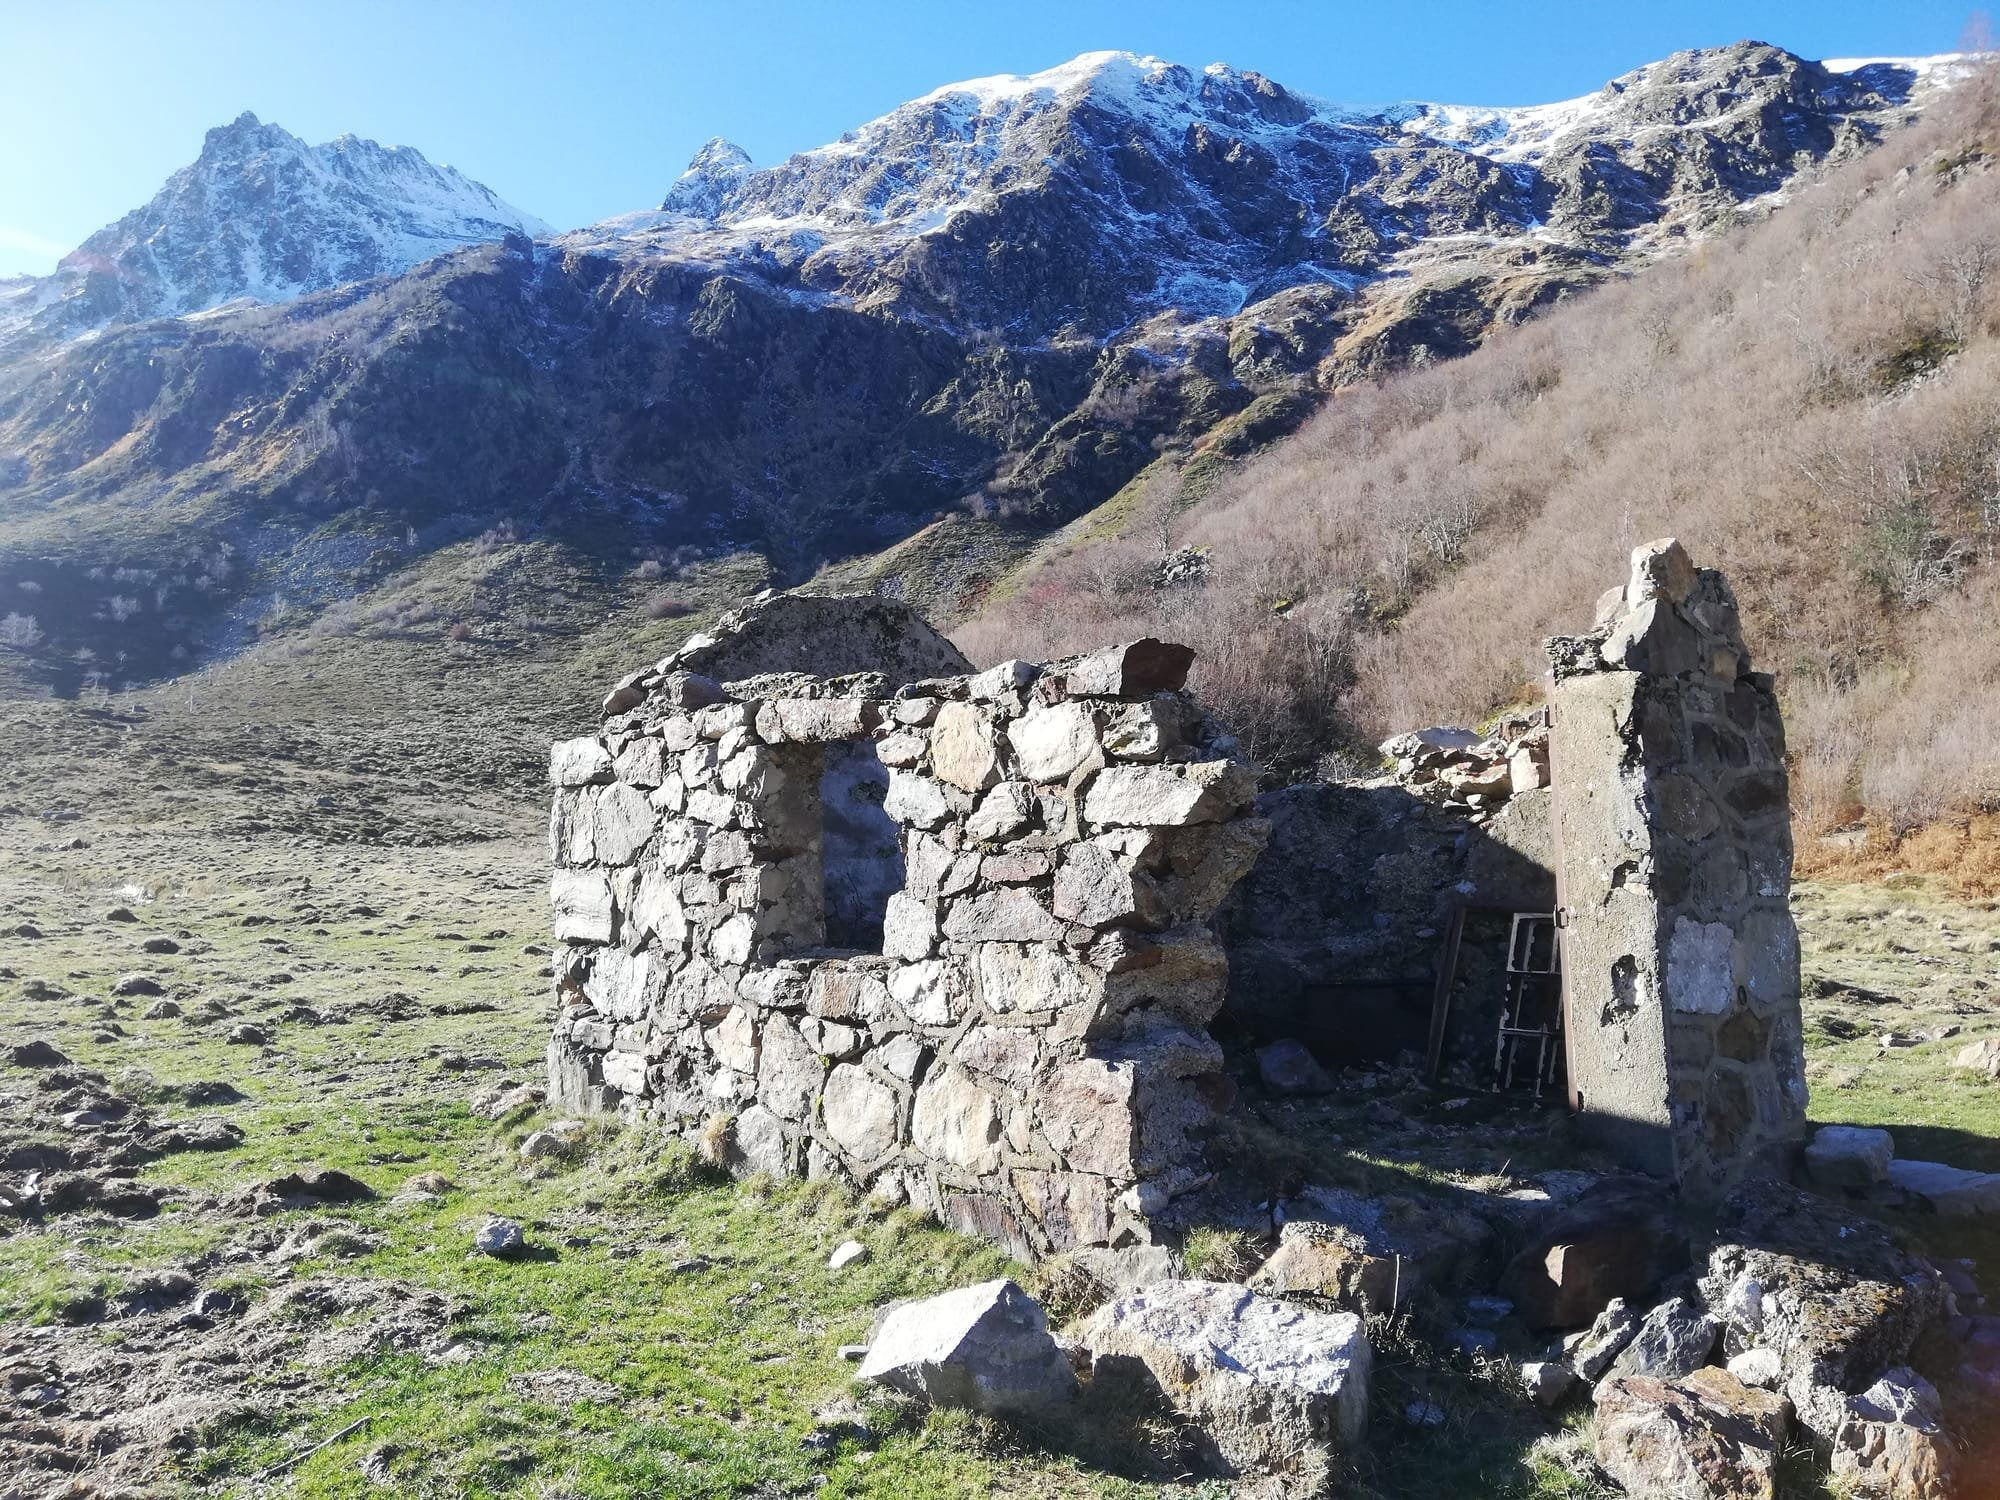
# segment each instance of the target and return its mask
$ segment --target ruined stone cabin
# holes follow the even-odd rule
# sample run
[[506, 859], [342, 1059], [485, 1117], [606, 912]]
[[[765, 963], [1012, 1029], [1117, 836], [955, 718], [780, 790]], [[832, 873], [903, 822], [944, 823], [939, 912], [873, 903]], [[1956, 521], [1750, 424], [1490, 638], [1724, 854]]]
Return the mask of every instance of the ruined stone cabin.
[[611, 690], [600, 728], [552, 749], [556, 1021], [547, 1057], [552, 1097], [570, 1110], [619, 1110], [704, 1139], [738, 1169], [835, 1177], [1031, 1255], [1171, 1242], [1220, 1193], [1203, 1144], [1236, 1100], [1216, 1031], [1299, 1039], [1333, 1064], [1420, 1053], [1433, 1075], [1540, 1094], [1568, 1107], [1627, 1163], [1704, 1197], [1786, 1164], [1802, 1133], [1805, 1102], [1782, 727], [1770, 678], [1751, 670], [1726, 582], [1669, 542], [1642, 547], [1587, 634], [1551, 641], [1547, 702], [1485, 736], [1428, 731], [1390, 741], [1390, 775], [1260, 790], [1257, 769], [1185, 688], [1192, 652], [1151, 639], [1044, 664], [1010, 661], [980, 672], [905, 605], [877, 598], [766, 595]]

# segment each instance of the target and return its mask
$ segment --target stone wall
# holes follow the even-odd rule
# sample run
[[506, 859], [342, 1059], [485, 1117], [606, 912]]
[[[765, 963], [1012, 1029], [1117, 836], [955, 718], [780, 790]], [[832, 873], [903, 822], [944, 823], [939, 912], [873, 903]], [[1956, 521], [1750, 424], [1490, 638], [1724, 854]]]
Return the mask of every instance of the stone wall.
[[568, 1109], [617, 1108], [702, 1137], [739, 1169], [838, 1177], [1004, 1243], [1023, 1255], [1149, 1241], [1148, 1216], [1202, 1183], [1199, 1135], [1232, 1095], [1207, 1024], [1223, 1000], [1227, 965], [1209, 919], [1266, 841], [1251, 767], [1180, 689], [1192, 653], [1152, 640], [1042, 667], [1012, 661], [983, 673], [897, 683], [889, 672], [831, 678], [802, 676], [810, 629], [776, 662], [702, 638], [691, 649], [760, 673], [722, 685], [675, 658], [617, 685], [600, 732], [553, 747], [551, 841], [558, 1017], [548, 1056], [553, 1097]]
[[[1300, 1037], [1334, 1065], [1380, 1062], [1425, 1049], [1443, 940], [1454, 907], [1549, 912], [1555, 903], [1550, 847], [1550, 791], [1526, 786], [1475, 817], [1386, 775], [1363, 782], [1307, 782], [1266, 792], [1258, 804], [1273, 829], [1267, 850], [1230, 898], [1223, 921], [1231, 968], [1227, 1017], [1252, 1038]], [[1491, 1060], [1494, 1016], [1483, 1013], [1485, 1032], [1447, 1049], [1450, 1060]], [[1477, 1025], [1478, 1018], [1460, 1005], [1453, 1021]]]
[[[1231, 740], [1180, 691], [1192, 653], [1152, 640], [1042, 666], [1010, 661], [980, 674], [906, 607], [881, 599], [763, 598], [611, 691], [600, 732], [553, 747], [557, 1017], [548, 1059], [553, 1098], [568, 1109], [622, 1109], [695, 1136], [739, 1169], [835, 1176], [1032, 1254], [1151, 1242], [1163, 1209], [1206, 1183], [1201, 1141], [1234, 1092], [1208, 1028], [1224, 1001], [1244, 1031], [1305, 1037], [1333, 1061], [1371, 1061], [1421, 1049], [1451, 911], [1562, 910], [1569, 1078], [1585, 1122], [1626, 1160], [1705, 1194], [1782, 1159], [1801, 1134], [1805, 1097], [1782, 727], [1769, 678], [1750, 671], [1726, 582], [1666, 542], [1639, 549], [1629, 584], [1606, 595], [1593, 633], [1551, 642], [1552, 701], [1484, 738], [1433, 730], [1389, 742], [1390, 773], [1363, 784], [1316, 783], [1264, 793]], [[1445, 1071], [1475, 1086], [1490, 1044], [1499, 980], [1462, 955]]]
[[1557, 826], [1571, 1088], [1585, 1121], [1626, 1158], [1703, 1195], [1758, 1167], [1780, 1165], [1803, 1133], [1805, 1109], [1797, 937], [1788, 904], [1791, 857], [1784, 737], [1772, 679], [1751, 669], [1730, 590], [1719, 572], [1695, 568], [1677, 543], [1661, 541], [1636, 550], [1630, 580], [1600, 600], [1598, 627], [1588, 635], [1549, 642], [1554, 676], [1551, 758]]

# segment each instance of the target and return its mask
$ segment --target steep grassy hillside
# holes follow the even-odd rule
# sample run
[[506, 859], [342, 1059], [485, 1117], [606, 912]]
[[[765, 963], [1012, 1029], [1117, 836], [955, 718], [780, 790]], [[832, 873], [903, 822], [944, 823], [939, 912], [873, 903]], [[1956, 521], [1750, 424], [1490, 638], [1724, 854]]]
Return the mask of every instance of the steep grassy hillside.
[[[1819, 830], [1870, 818], [1892, 834], [1983, 810], [2000, 797], [2000, 630], [2000, 335], [2000, 106], [1989, 78], [1870, 155], [1800, 189], [1774, 217], [1496, 335], [1466, 359], [1344, 391], [1294, 436], [1215, 480], [1201, 451], [1164, 458], [1106, 509], [1067, 528], [999, 585], [959, 638], [980, 656], [1030, 655], [1151, 631], [1197, 644], [1199, 686], [1268, 759], [1294, 772], [1419, 722], [1475, 720], [1531, 690], [1544, 635], [1589, 624], [1591, 602], [1636, 542], [1671, 533], [1735, 581], [1757, 658], [1779, 673], [1792, 725], [1801, 816]], [[1161, 565], [1177, 549], [1199, 549], [1176, 569]]]

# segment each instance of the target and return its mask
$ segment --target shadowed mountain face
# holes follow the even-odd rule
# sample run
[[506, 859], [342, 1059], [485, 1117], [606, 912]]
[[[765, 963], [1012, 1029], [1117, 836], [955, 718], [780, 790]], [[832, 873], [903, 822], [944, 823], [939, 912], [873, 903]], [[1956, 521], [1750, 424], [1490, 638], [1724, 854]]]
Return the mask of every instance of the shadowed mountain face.
[[[1413, 105], [1360, 114], [1299, 97], [1258, 75], [1095, 53], [1043, 74], [947, 87], [780, 166], [758, 171], [727, 142], [710, 142], [656, 211], [543, 241], [517, 235], [414, 264], [447, 244], [540, 227], [417, 155], [345, 140], [313, 149], [249, 118], [211, 134], [201, 161], [15, 301], [15, 360], [0, 368], [0, 616], [34, 617], [36, 673], [62, 688], [78, 679], [77, 652], [112, 681], [141, 679], [237, 648], [276, 601], [309, 607], [350, 594], [498, 522], [609, 558], [634, 549], [765, 550], [783, 580], [904, 537], [970, 497], [1029, 531], [1073, 516], [1113, 494], [1162, 449], [1285, 431], [1328, 389], [1402, 363], [1471, 349], [1487, 329], [1691, 235], [1725, 225], [1812, 163], [1862, 149], [1950, 78], [1937, 62], [1834, 70], [1758, 44], [1667, 58], [1569, 104], [1506, 111]], [[175, 318], [243, 295], [276, 304]]]

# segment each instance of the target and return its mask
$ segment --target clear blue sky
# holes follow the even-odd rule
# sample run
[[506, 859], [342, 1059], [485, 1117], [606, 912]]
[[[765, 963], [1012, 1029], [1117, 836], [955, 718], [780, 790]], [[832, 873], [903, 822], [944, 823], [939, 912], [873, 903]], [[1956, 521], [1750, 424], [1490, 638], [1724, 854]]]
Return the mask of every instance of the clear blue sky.
[[1197, 66], [1222, 60], [1315, 95], [1358, 104], [1409, 98], [1488, 104], [1540, 103], [1589, 91], [1616, 74], [1672, 50], [1754, 37], [1814, 57], [1953, 51], [1975, 11], [1965, 0], [1588, 0], [1487, 0], [1483, 3], [1316, 0], [806, 0], [693, 4], [675, 0], [313, 0], [0, 0], [0, 275], [44, 271], [87, 234], [147, 199], [165, 176], [197, 155], [203, 131], [248, 109], [316, 143], [345, 131], [419, 149], [468, 173], [561, 229], [654, 204], [703, 140], [723, 134], [764, 164], [821, 143], [911, 97], [958, 78], [1044, 68], [1083, 51], [1120, 47]]

